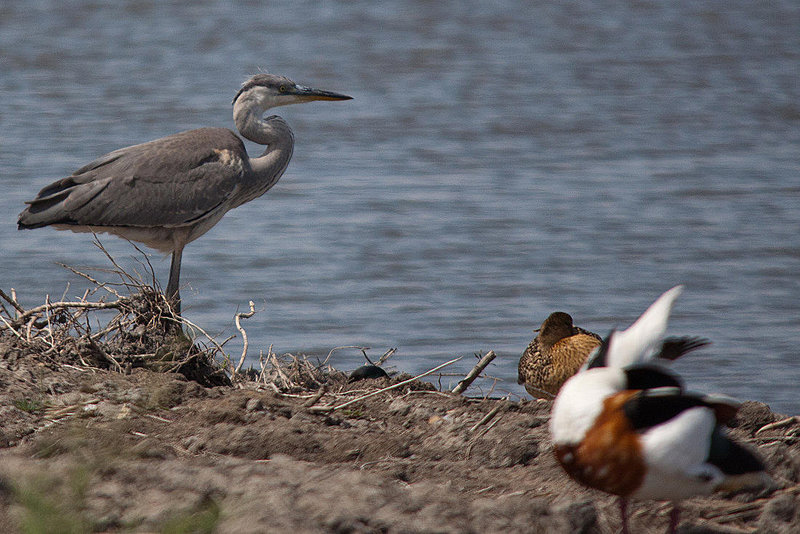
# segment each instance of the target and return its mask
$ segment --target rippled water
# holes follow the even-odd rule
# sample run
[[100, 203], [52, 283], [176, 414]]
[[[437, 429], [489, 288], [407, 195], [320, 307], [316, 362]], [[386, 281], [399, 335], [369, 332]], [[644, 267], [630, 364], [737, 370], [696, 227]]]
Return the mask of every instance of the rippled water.
[[[659, 293], [677, 283], [687, 284], [670, 326], [670, 333], [708, 336], [715, 344], [678, 364], [693, 388], [765, 401], [778, 411], [800, 413], [797, 339], [800, 329], [800, 8], [795, 1], [760, 3], [737, 1], [556, 2], [542, 6], [508, 0], [497, 2], [296, 2], [281, 8], [265, 8], [261, 2], [123, 3], [32, 1], [0, 4], [0, 201], [2, 248], [0, 288], [16, 287], [26, 305], [40, 304], [45, 294], [81, 295], [84, 283], [54, 263], [106, 266], [88, 236], [48, 230], [16, 232], [16, 215], [40, 188], [107, 151], [198, 126], [232, 126], [230, 101], [244, 77], [261, 69], [287, 75], [301, 83], [352, 94], [354, 101], [280, 108], [296, 134], [295, 156], [281, 182], [265, 196], [228, 214], [214, 230], [185, 249], [183, 277], [186, 317], [221, 337], [235, 333], [232, 315], [253, 300], [260, 313], [246, 322], [252, 354], [273, 344], [276, 351], [324, 355], [336, 345], [367, 345], [375, 357], [392, 345], [400, 348], [391, 361], [400, 371], [423, 371], [455, 355], [468, 355], [453, 372], [467, 372], [474, 352], [494, 349], [500, 356], [489, 372], [503, 379], [496, 391], [524, 394], [515, 381], [516, 361], [537, 326], [553, 310], [568, 311], [580, 325], [600, 333], [629, 324]], [[128, 266], [138, 267], [131, 246], [110, 237], [103, 243]], [[348, 370], [361, 364], [359, 351], [343, 350], [334, 355], [334, 365]], [[163, 283], [167, 279], [168, 259], [151, 257]], [[242, 349], [238, 339], [228, 345], [234, 355]]]

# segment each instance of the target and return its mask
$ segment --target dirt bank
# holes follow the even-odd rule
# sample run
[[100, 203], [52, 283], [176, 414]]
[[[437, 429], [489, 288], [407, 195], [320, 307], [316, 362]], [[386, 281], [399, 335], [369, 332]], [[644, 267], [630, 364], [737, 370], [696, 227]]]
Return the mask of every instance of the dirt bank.
[[[568, 479], [554, 461], [547, 431], [550, 402], [470, 398], [439, 391], [431, 384], [419, 380], [337, 409], [333, 407], [409, 377], [380, 378], [348, 383], [345, 374], [295, 358], [268, 357], [262, 370], [223, 386], [228, 380], [205, 352], [181, 339], [170, 339], [164, 317], [147, 302], [131, 299], [105, 330], [82, 330], [81, 311], [62, 317], [51, 304], [38, 322], [29, 310], [5, 315], [12, 327], [0, 331], [0, 532], [335, 532], [340, 533], [455, 532], [560, 532], [617, 533], [620, 523], [613, 497], [582, 488]], [[797, 532], [800, 521], [800, 423], [750, 401], [741, 410], [731, 434], [761, 451], [777, 485], [759, 492], [691, 499], [683, 504], [681, 531], [698, 533]], [[670, 507], [667, 503], [634, 502], [631, 521], [634, 532], [665, 532]]]
[[[613, 499], [580, 487], [568, 480], [553, 460], [546, 429], [550, 403], [470, 399], [436, 391], [431, 385], [417, 382], [332, 412], [315, 413], [305, 406], [315, 391], [283, 394], [248, 383], [235, 387], [206, 388], [179, 375], [136, 369], [127, 374], [95, 368], [43, 361], [6, 341], [0, 350], [0, 528], [4, 532], [110, 531], [165, 532], [615, 532], [619, 523]], [[796, 490], [800, 468], [797, 421], [756, 433], [766, 425], [784, 419], [759, 403], [745, 403], [733, 434], [759, 448], [782, 490], [696, 499], [685, 502], [682, 527], [687, 532], [787, 532], [798, 525], [800, 505]], [[668, 504], [636, 503], [631, 520], [636, 532], [662, 532], [666, 527]], [[316, 404], [334, 403], [398, 381], [400, 377], [347, 384], [340, 378]], [[479, 425], [487, 413], [499, 408], [491, 420]]]

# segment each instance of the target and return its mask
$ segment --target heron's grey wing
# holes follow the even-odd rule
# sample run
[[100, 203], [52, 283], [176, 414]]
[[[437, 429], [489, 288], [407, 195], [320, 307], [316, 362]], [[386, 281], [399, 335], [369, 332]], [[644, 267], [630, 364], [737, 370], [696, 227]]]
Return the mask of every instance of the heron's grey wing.
[[57, 181], [45, 187], [20, 216], [19, 223], [20, 228], [32, 228], [54, 224], [67, 224], [93, 226], [176, 227], [194, 222], [212, 212], [226, 201], [235, 190], [248, 164], [245, 149], [240, 139], [229, 130], [221, 128], [204, 128], [184, 132], [146, 143], [117, 150], [101, 157], [78, 170], [71, 176]]

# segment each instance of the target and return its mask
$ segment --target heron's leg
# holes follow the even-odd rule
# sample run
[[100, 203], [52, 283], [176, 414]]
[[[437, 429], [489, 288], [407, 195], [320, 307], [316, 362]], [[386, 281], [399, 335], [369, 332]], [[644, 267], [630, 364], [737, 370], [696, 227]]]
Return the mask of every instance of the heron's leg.
[[174, 250], [172, 255], [169, 280], [166, 291], [166, 296], [172, 305], [176, 315], [180, 316], [181, 310], [181, 301], [179, 291], [181, 262], [183, 247], [179, 247]]

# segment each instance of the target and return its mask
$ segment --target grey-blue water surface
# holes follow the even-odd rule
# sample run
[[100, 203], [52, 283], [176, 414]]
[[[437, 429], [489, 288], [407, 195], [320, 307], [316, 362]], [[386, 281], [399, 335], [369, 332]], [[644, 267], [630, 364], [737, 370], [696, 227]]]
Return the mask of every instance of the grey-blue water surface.
[[[692, 388], [767, 402], [776, 411], [799, 414], [800, 247], [800, 4], [792, 0], [767, 2], [675, 0], [634, 1], [290, 2], [124, 2], [12, 0], [0, 4], [0, 138], [1, 288], [16, 288], [24, 306], [82, 293], [87, 284], [55, 263], [100, 267], [108, 265], [88, 235], [51, 230], [16, 231], [16, 215], [40, 188], [107, 151], [199, 126], [232, 126], [230, 101], [244, 78], [260, 69], [287, 75], [301, 83], [347, 93], [355, 100], [279, 108], [296, 134], [295, 156], [280, 183], [265, 196], [229, 213], [217, 227], [185, 250], [183, 275], [185, 316], [219, 338], [236, 333], [232, 317], [253, 299], [259, 314], [246, 321], [251, 357], [266, 349], [324, 357], [336, 345], [365, 345], [375, 357], [391, 346], [400, 349], [390, 362], [399, 370], [421, 372], [456, 355], [468, 355], [450, 370], [461, 374], [473, 366], [473, 352], [494, 349], [500, 356], [488, 372], [503, 379], [494, 393], [525, 394], [515, 382], [516, 360], [541, 322], [552, 310], [567, 310], [580, 325], [601, 333], [630, 324], [659, 293], [678, 283], [686, 284], [668, 333], [707, 336], [714, 345], [677, 363]], [[125, 265], [138, 269], [135, 250], [121, 240], [106, 236], [102, 243]], [[362, 364], [359, 351], [343, 350], [334, 354], [333, 365], [348, 370]], [[156, 254], [150, 259], [164, 284], [169, 261]], [[226, 347], [235, 357], [243, 346], [238, 338]]]

